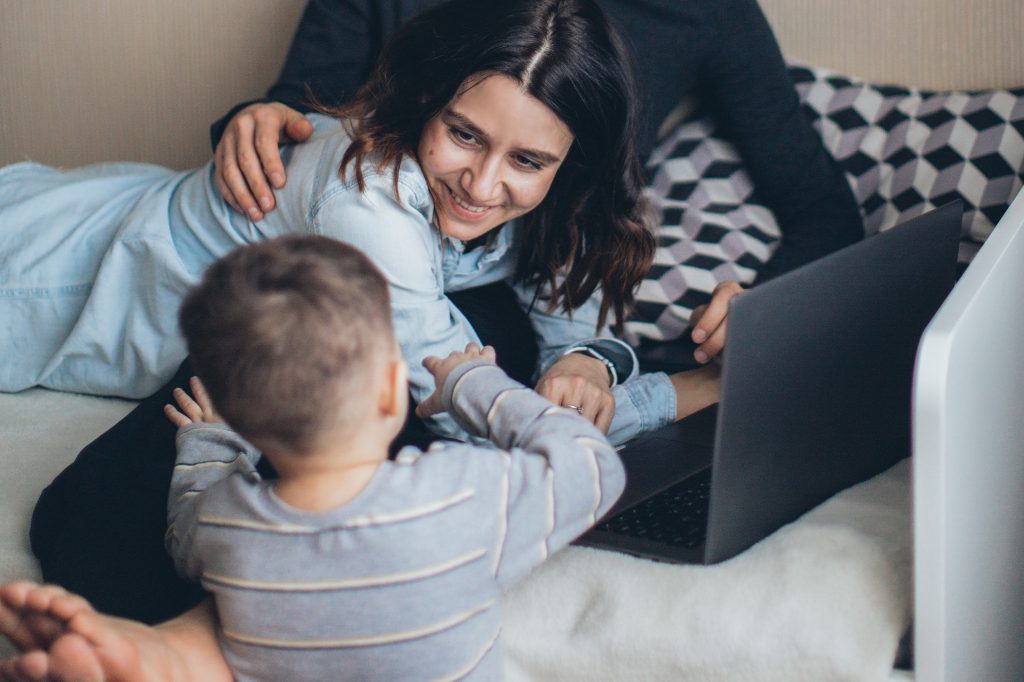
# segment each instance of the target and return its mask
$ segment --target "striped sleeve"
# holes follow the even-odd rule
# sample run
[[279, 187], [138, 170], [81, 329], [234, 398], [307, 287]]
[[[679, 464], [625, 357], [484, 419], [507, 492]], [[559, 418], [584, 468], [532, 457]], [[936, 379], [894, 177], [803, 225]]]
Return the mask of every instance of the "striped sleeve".
[[490, 363], [467, 363], [454, 370], [445, 383], [443, 398], [451, 415], [470, 432], [485, 436], [508, 454], [504, 480], [492, 502], [498, 515], [501, 532], [493, 549], [493, 568], [500, 585], [508, 587], [538, 564], [580, 535], [608, 510], [621, 493], [624, 485], [624, 471], [617, 453], [600, 431], [574, 411], [556, 406], [529, 389], [508, 378], [501, 369]]
[[198, 580], [201, 571], [193, 546], [194, 534], [198, 524], [198, 509], [200, 501], [210, 487], [236, 472], [259, 479], [255, 466], [261, 454], [225, 424], [195, 423], [179, 429], [176, 440], [177, 456], [172, 476], [168, 500], [168, 526], [165, 537], [165, 545], [179, 573], [192, 580]]

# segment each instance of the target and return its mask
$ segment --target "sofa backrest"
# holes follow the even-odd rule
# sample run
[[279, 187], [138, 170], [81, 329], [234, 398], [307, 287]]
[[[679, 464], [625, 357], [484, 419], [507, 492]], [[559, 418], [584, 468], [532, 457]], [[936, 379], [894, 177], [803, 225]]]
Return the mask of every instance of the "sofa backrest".
[[1014, 0], [859, 0], [759, 0], [775, 30], [788, 59], [829, 69], [861, 78], [869, 82], [898, 84], [934, 90], [1024, 87], [1024, 3]]
[[[168, 3], [157, 0], [85, 0], [77, 2], [3, 0], [0, 30], [0, 165], [26, 159], [67, 166], [105, 160], [141, 160], [182, 168], [199, 164], [209, 158], [207, 126], [234, 103], [260, 95], [275, 78], [306, 0], [190, 0]], [[788, 57], [872, 80], [933, 88], [974, 88], [1024, 85], [1024, 4], [1017, 0], [863, 0], [761, 0]]]

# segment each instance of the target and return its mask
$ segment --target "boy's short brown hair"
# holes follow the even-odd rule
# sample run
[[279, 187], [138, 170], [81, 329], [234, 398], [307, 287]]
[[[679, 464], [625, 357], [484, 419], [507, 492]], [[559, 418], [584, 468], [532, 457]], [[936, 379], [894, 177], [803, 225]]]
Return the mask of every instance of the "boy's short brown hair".
[[395, 347], [387, 284], [381, 273], [363, 253], [339, 241], [319, 236], [287, 236], [240, 247], [213, 263], [183, 303], [178, 319], [195, 368], [220, 415], [240, 434], [263, 451], [306, 453], [319, 446], [324, 436], [355, 426], [361, 411], [352, 409], [366, 399], [365, 388], [384, 353]]

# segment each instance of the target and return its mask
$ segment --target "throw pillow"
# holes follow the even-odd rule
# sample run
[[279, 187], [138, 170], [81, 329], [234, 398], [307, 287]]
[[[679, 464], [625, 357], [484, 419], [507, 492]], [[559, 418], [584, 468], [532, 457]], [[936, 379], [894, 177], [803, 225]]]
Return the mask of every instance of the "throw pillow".
[[[868, 236], [952, 200], [961, 199], [966, 207], [960, 261], [968, 262], [1024, 183], [1024, 88], [973, 92], [938, 92], [866, 83], [825, 70], [793, 65], [789, 70], [806, 114], [822, 137], [823, 144], [841, 166], [861, 209]], [[658, 145], [648, 163], [649, 183], [645, 192], [660, 220], [654, 266], [639, 288], [636, 308], [626, 324], [626, 338], [635, 344], [644, 339], [669, 340], [683, 335], [692, 309], [708, 300], [717, 281], [732, 279], [749, 284], [772, 253], [781, 232], [770, 210], [761, 203], [734, 147], [716, 131], [713, 120], [697, 111], [688, 116]]]
[[864, 215], [866, 234], [872, 234], [955, 199], [962, 199], [965, 208], [963, 260], [969, 259], [991, 231], [1024, 183], [1024, 88], [970, 92], [936, 92], [860, 82], [824, 69], [793, 66], [789, 71], [805, 109], [821, 135], [826, 148], [841, 164]]

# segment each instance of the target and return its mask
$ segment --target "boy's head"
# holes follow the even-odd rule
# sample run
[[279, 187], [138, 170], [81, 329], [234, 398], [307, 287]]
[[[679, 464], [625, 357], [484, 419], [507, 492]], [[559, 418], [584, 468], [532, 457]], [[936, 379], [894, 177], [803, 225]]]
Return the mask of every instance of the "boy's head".
[[330, 238], [310, 236], [288, 236], [241, 247], [213, 263], [182, 304], [179, 320], [197, 374], [203, 381], [218, 412], [237, 432], [265, 452], [307, 453], [325, 445], [325, 440], [355, 433], [370, 411], [378, 406], [373, 392], [389, 364], [399, 361], [393, 334], [387, 283], [375, 266], [360, 251]]

